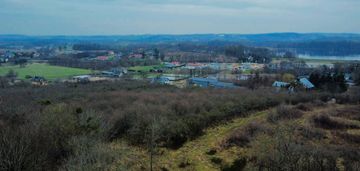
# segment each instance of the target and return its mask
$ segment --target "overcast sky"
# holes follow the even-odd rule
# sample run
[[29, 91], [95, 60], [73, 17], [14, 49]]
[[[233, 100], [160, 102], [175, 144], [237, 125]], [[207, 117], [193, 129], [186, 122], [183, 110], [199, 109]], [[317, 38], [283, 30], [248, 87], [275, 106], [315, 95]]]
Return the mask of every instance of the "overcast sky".
[[58, 35], [102, 35], [135, 34], [179, 34], [202, 33], [258, 33], [281, 32], [343, 32], [360, 33], [360, 0], [0, 0], [0, 34]]

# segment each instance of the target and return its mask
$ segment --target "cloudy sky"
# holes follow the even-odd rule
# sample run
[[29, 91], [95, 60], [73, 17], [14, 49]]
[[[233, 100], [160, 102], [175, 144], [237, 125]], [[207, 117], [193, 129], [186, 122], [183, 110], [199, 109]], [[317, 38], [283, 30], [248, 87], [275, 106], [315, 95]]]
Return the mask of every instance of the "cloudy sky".
[[281, 32], [343, 32], [360, 33], [360, 0], [0, 0], [0, 34], [58, 35], [107, 35], [130, 34], [178, 34], [201, 33], [258, 33]]

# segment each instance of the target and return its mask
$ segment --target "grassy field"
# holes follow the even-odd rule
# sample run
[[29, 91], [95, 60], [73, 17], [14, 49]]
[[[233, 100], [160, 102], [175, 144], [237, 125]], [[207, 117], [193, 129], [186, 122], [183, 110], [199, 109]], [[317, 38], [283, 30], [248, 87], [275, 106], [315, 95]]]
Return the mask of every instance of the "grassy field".
[[24, 80], [26, 75], [35, 76], [42, 76], [49, 80], [61, 79], [62, 78], [67, 78], [71, 76], [78, 75], [89, 74], [92, 72], [91, 70], [74, 68], [65, 67], [57, 66], [52, 66], [47, 64], [33, 63], [34, 64], [29, 64], [24, 67], [20, 67], [19, 65], [15, 66], [1, 66], [0, 69], [0, 75], [2, 76], [7, 74], [11, 69], [15, 71], [18, 75], [18, 79], [19, 78]]

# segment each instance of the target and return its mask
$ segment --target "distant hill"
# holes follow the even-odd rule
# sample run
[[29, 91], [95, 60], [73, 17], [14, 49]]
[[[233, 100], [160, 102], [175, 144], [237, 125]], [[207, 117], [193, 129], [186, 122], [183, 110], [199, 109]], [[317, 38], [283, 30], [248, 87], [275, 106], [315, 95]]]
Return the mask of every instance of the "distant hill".
[[178, 35], [125, 35], [103, 36], [37, 36], [15, 35], [0, 35], [0, 42], [18, 42], [25, 41], [23, 42], [32, 41], [51, 41], [58, 42], [67, 41], [65, 42], [74, 41], [76, 42], [81, 41], [91, 41], [96, 42], [100, 41], [111, 42], [149, 42], [153, 43], [166, 42], [180, 42], [184, 41], [189, 42], [222, 41], [230, 41], [239, 42], [250, 43], [279, 42], [292, 42], [315, 41], [360, 41], [360, 34], [342, 33], [308, 33], [304, 34], [298, 33], [270, 33], [268, 34], [200, 34]]
[[146, 43], [181, 43], [183, 42], [201, 44], [212, 42], [216, 42], [212, 45], [227, 45], [230, 43], [238, 43], [250, 46], [257, 46], [274, 48], [280, 51], [292, 51], [300, 54], [319, 55], [323, 56], [330, 55], [343, 56], [360, 54], [360, 34], [344, 33], [274, 33], [270, 33], [266, 34], [200, 34], [178, 35], [130, 35], [96, 36], [38, 36], [16, 35], [0, 35], [0, 46], [14, 46], [19, 45], [24, 46], [28, 46], [69, 43], [100, 43], [104, 44], [109, 43], [113, 44]]

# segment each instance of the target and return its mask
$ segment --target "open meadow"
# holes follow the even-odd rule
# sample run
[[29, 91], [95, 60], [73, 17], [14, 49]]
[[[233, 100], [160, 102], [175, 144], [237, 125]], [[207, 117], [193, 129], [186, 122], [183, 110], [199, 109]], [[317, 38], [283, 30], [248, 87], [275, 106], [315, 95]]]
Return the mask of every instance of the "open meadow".
[[40, 76], [44, 77], [49, 80], [61, 79], [62, 78], [67, 78], [71, 76], [89, 74], [93, 71], [86, 69], [73, 68], [58, 66], [52, 66], [47, 64], [39, 63], [32, 63], [34, 64], [29, 64], [23, 67], [18, 66], [20, 65], [13, 66], [15, 65], [9, 66], [0, 66], [0, 76], [4, 76], [5, 75], [11, 70], [15, 71], [17, 74], [19, 79], [25, 79], [26, 75], [33, 76]]

